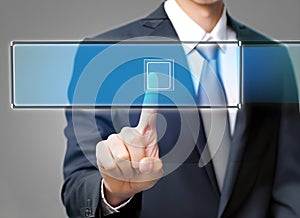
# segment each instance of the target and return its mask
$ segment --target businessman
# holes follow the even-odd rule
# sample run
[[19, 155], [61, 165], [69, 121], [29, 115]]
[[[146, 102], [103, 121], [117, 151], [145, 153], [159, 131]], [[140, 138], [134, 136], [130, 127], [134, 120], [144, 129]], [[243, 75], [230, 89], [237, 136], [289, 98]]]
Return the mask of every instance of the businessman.
[[[299, 169], [300, 143], [299, 136], [300, 122], [298, 106], [295, 102], [297, 91], [293, 75], [293, 70], [286, 50], [280, 46], [274, 50], [244, 51], [245, 64], [244, 69], [244, 87], [245, 103], [241, 109], [234, 111], [227, 121], [228, 135], [227, 147], [204, 166], [199, 168], [199, 160], [207, 139], [207, 126], [201, 112], [196, 139], [193, 135], [193, 112], [179, 109], [170, 111], [149, 109], [127, 111], [121, 110], [115, 112], [100, 110], [92, 113], [85, 111], [66, 111], [67, 125], [65, 132], [68, 142], [64, 165], [65, 182], [62, 191], [62, 197], [69, 217], [224, 217], [260, 218], [267, 217], [300, 217], [300, 210], [298, 204], [300, 197], [300, 173]], [[226, 8], [222, 0], [167, 0], [149, 16], [92, 38], [91, 41], [115, 40], [120, 41], [138, 37], [165, 37], [179, 41], [242, 41], [246, 45], [255, 42], [270, 42], [269, 39], [235, 20], [226, 12]], [[193, 150], [182, 164], [170, 174], [164, 176], [164, 164], [161, 158], [170, 151], [177, 142], [181, 129], [184, 136], [180, 146], [193, 145]], [[167, 129], [163, 137], [158, 140], [158, 135], [161, 131], [156, 122], [158, 113], [165, 117]], [[80, 73], [75, 72], [70, 85], [71, 94]], [[76, 61], [81, 60], [85, 56], [78, 51]], [[227, 96], [229, 92], [224, 81], [224, 91]], [[185, 123], [180, 118], [181, 113], [187, 118]], [[130, 117], [130, 127], [126, 122], [124, 117]], [[193, 51], [197, 48], [192, 48], [186, 55]], [[113, 127], [116, 121], [119, 128]], [[195, 85], [195, 81], [190, 82]]]

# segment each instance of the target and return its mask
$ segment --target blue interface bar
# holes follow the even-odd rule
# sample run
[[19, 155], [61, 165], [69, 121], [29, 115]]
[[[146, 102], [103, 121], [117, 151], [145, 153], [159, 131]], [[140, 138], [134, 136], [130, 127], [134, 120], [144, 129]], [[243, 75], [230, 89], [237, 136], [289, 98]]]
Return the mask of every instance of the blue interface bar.
[[[255, 43], [241, 45], [237, 42], [219, 43], [219, 66], [220, 76], [224, 82], [220, 87], [224, 90], [226, 101], [222, 103], [215, 103], [214, 94], [207, 93], [210, 103], [200, 102], [195, 84], [201, 84], [201, 72], [197, 74], [197, 70], [201, 71], [205, 58], [190, 53], [196, 43], [188, 42], [129, 42], [123, 43], [105, 42], [14, 42], [11, 47], [12, 63], [12, 106], [18, 108], [34, 108], [38, 107], [49, 108], [78, 106], [89, 107], [140, 107], [144, 106], [173, 107], [237, 107], [241, 104], [254, 102], [263, 103], [299, 102], [296, 85], [300, 83], [300, 43], [271, 44]], [[144, 95], [148, 92], [157, 95], [156, 102], [144, 102]], [[201, 47], [210, 46], [207, 42]]]

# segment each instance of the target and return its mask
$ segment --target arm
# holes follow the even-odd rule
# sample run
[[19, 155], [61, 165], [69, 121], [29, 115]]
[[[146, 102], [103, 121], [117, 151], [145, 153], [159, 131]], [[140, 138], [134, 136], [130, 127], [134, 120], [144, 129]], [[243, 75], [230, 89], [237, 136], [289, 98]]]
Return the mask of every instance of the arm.
[[[62, 199], [69, 217], [102, 217], [100, 190], [101, 176], [96, 163], [96, 144], [103, 139], [107, 138], [114, 130], [111, 125], [110, 112], [106, 111], [99, 112], [96, 117], [97, 130], [93, 121], [94, 114], [88, 112], [80, 111], [74, 112], [72, 115], [72, 111], [66, 111], [67, 126], [65, 130], [65, 134], [67, 138], [67, 147], [64, 164], [64, 176], [65, 180], [62, 190]], [[127, 206], [120, 209], [120, 213], [111, 215], [108, 217], [138, 217], [141, 209], [141, 193], [137, 193]]]
[[[141, 191], [151, 188], [157, 181], [162, 173], [162, 164], [159, 158], [158, 153], [157, 137], [155, 124], [156, 116], [156, 110], [143, 109], [138, 123], [139, 112], [134, 114], [135, 120], [133, 127], [122, 120], [126, 115], [112, 116], [111, 110], [94, 110], [77, 110], [67, 111], [66, 116], [68, 125], [65, 130], [65, 134], [68, 140], [67, 150], [64, 165], [64, 171], [65, 183], [63, 189], [63, 200], [66, 206], [68, 214], [72, 217], [85, 216], [84, 212], [97, 216], [98, 208], [100, 209], [99, 217], [102, 214], [100, 185], [102, 178], [104, 185], [104, 190], [105, 198], [110, 205], [117, 206], [125, 202], [133, 196], [135, 196], [127, 205], [120, 209], [120, 214], [129, 213], [131, 218], [138, 215], [140, 210]], [[70, 83], [68, 96], [71, 103], [73, 101], [73, 95], [82, 71], [92, 58], [99, 52], [99, 48], [79, 46], [76, 56], [73, 75]], [[156, 96], [153, 92], [145, 95], [144, 101], [151, 101], [156, 99]], [[116, 123], [118, 124], [118, 129], [113, 128]]]

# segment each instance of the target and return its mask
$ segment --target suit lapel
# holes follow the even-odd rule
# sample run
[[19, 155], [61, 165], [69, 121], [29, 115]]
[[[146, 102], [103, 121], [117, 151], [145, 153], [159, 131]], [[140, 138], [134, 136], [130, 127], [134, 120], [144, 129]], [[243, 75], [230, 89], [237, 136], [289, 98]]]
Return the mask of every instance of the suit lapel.
[[226, 207], [230, 197], [233, 190], [236, 179], [240, 166], [240, 162], [236, 161], [237, 160], [243, 155], [245, 148], [246, 143], [245, 134], [247, 123], [247, 115], [245, 111], [243, 110], [239, 110], [237, 116], [237, 121], [235, 129], [235, 133], [233, 137], [231, 147], [225, 179], [219, 206], [218, 217], [222, 217], [221, 216], [224, 211], [225, 207]]
[[[206, 138], [203, 124], [200, 112], [199, 110], [195, 111], [197, 109], [193, 109], [191, 110], [195, 112], [188, 113], [188, 116], [185, 116], [184, 119], [186, 121], [188, 129], [186, 130], [190, 132], [190, 133], [194, 143], [196, 144], [196, 146], [198, 153], [198, 162], [200, 159], [200, 157], [206, 145]], [[204, 166], [204, 168], [210, 181], [210, 183], [214, 191], [217, 196], [220, 196], [220, 193], [215, 175], [214, 168], [211, 161]], [[195, 119], [195, 116], [197, 116], [200, 118]]]
[[[232, 140], [230, 151], [225, 179], [219, 206], [218, 217], [221, 217], [227, 205], [233, 190], [235, 181], [240, 167], [240, 163], [235, 161], [234, 161], [244, 153], [245, 145], [246, 144], [243, 137], [246, 127], [246, 115], [245, 111], [239, 110], [237, 115], [235, 131]], [[244, 27], [235, 21], [227, 14], [228, 21], [227, 25], [231, 26], [236, 33], [239, 41], [243, 36], [243, 32], [241, 38], [241, 31], [243, 31]]]
[[[178, 36], [163, 7], [162, 4], [160, 7], [146, 18], [144, 20], [143, 26], [149, 28], [154, 29], [147, 36], [161, 37], [165, 38], [154, 38], [154, 40], [158, 39], [159, 40], [172, 40], [179, 41]], [[201, 154], [205, 145], [206, 138], [203, 130], [203, 126], [201, 117], [198, 111], [196, 115], [200, 117], [200, 126], [199, 124], [199, 119], [195, 119], [195, 113], [190, 113], [186, 112], [188, 113], [184, 113], [185, 126], [187, 126], [187, 130], [196, 145], [198, 153], [200, 159], [200, 154]], [[218, 197], [220, 194], [216, 180], [213, 167], [211, 163], [209, 163], [204, 167], [213, 189]], [[188, 88], [191, 94], [195, 95], [194, 88], [190, 72], [187, 76], [187, 73], [179, 72], [176, 77], [176, 71], [174, 76], [181, 81], [185, 82], [184, 86]], [[187, 60], [183, 65], [188, 66]], [[182, 50], [182, 55], [185, 55], [183, 49]], [[186, 60], [186, 58], [182, 58], [182, 60]], [[197, 124], [194, 122], [198, 120]]]
[[[218, 213], [218, 217], [221, 217], [227, 205], [233, 190], [240, 166], [240, 163], [236, 162], [237, 159], [242, 156], [244, 152], [247, 139], [245, 137], [245, 133], [248, 121], [247, 117], [247, 113], [245, 109], [238, 111], [236, 125], [235, 133], [233, 137], [227, 170], [223, 188], [221, 197], [220, 201], [220, 205]], [[144, 19], [143, 26], [152, 29], [147, 35], [150, 36], [162, 37], [166, 37], [166, 39], [174, 40], [178, 41], [179, 40], [178, 36], [165, 12], [162, 4], [157, 10]], [[228, 19], [228, 23], [233, 29], [236, 32], [238, 40], [242, 41], [253, 40], [253, 33], [245, 26], [237, 22], [227, 15]], [[188, 125], [188, 127], [192, 137], [197, 144], [198, 138], [199, 132], [195, 132], [194, 124], [195, 118], [186, 116]], [[208, 176], [215, 191], [219, 193], [212, 165], [210, 164], [205, 167]], [[197, 146], [200, 155], [202, 151], [201, 146]], [[201, 136], [205, 138], [203, 134]]]
[[[161, 6], [147, 17], [144, 19], [143, 26], [152, 29], [149, 34], [146, 35], [150, 36], [163, 37], [167, 40], [172, 40], [179, 41], [179, 40], [178, 36], [165, 11], [164, 8], [163, 3]], [[164, 40], [158, 39], [162, 42]]]
[[[243, 108], [238, 111], [236, 123], [235, 132], [232, 141], [229, 159], [228, 162], [227, 170], [225, 178], [224, 185], [220, 201], [220, 204], [218, 213], [218, 217], [222, 216], [234, 189], [240, 167], [241, 167], [241, 162], [237, 161], [239, 159], [243, 156], [248, 139], [247, 136], [250, 135], [246, 133], [248, 123], [250, 122], [249, 117], [250, 112], [249, 112], [247, 104], [243, 106]], [[246, 26], [232, 19], [227, 13], [228, 21], [227, 25], [231, 26], [237, 35], [237, 39], [243, 42], [256, 40], [260, 40], [259, 35], [255, 36], [253, 34]]]

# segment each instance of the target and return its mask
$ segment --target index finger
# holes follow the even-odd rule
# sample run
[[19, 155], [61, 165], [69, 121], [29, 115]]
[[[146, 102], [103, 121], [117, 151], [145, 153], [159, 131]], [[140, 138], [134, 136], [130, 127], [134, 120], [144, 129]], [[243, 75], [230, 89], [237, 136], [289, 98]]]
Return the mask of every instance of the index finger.
[[[145, 93], [142, 109], [138, 125], [137, 126], [136, 128], [142, 135], [146, 130], [149, 126], [151, 129], [155, 128], [155, 122], [157, 109], [152, 107], [157, 105], [158, 103], [158, 94], [156, 89], [147, 89]], [[148, 81], [149, 87], [158, 87], [158, 81], [156, 73], [149, 72], [148, 77]], [[152, 108], [145, 108], [143, 107], [148, 107], [150, 106]]]

